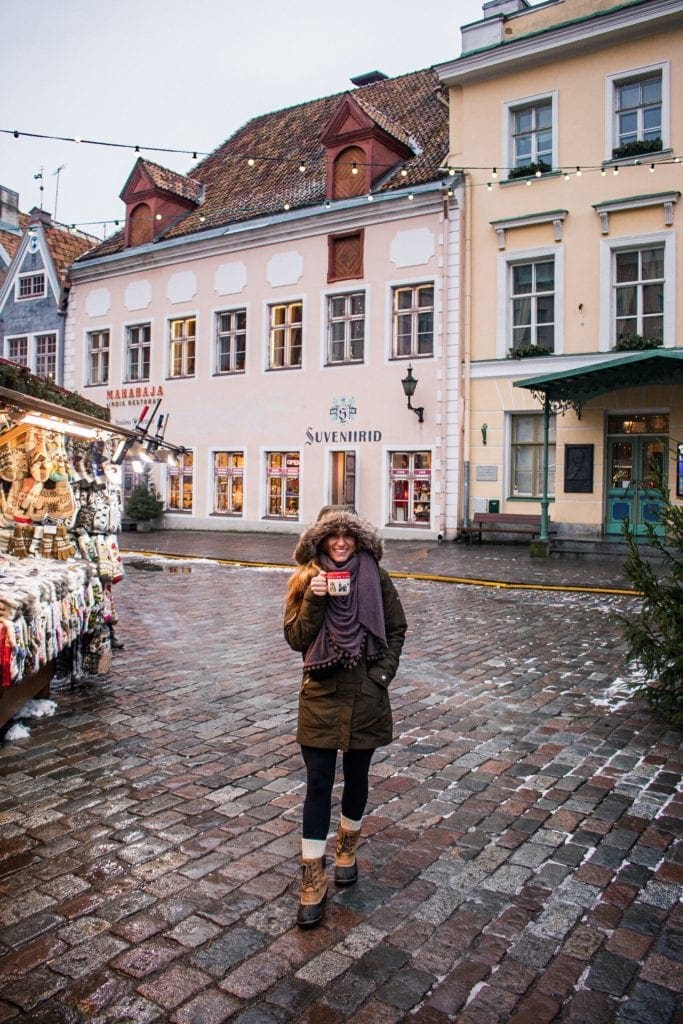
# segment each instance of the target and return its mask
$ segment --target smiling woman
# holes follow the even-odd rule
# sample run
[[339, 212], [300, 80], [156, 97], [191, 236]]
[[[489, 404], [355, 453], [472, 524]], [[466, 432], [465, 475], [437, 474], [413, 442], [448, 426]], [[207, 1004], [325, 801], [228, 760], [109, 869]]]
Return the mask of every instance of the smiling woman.
[[303, 533], [294, 552], [298, 566], [290, 578], [286, 600], [284, 630], [288, 644], [303, 655], [303, 676], [300, 689], [297, 734], [307, 772], [307, 788], [303, 811], [302, 865], [303, 877], [297, 921], [302, 928], [317, 925], [321, 919], [327, 895], [325, 851], [331, 816], [331, 802], [338, 750], [342, 751], [344, 784], [335, 853], [335, 883], [340, 886], [353, 885], [358, 875], [356, 856], [368, 794], [368, 773], [374, 749], [392, 741], [392, 718], [388, 689], [397, 669], [407, 627], [401, 603], [389, 575], [378, 565], [384, 549], [378, 532], [346, 506], [326, 506], [315, 524]]

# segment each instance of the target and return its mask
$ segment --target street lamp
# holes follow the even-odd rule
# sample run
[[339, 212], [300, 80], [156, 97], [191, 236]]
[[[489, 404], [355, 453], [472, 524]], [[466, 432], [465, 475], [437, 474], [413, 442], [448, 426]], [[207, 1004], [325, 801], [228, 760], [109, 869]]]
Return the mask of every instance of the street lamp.
[[402, 385], [404, 393], [407, 398], [407, 407], [416, 414], [420, 423], [423, 423], [423, 419], [424, 407], [413, 407], [411, 403], [411, 399], [415, 392], [418, 381], [413, 375], [411, 364], [407, 369], [407, 374], [402, 380]]

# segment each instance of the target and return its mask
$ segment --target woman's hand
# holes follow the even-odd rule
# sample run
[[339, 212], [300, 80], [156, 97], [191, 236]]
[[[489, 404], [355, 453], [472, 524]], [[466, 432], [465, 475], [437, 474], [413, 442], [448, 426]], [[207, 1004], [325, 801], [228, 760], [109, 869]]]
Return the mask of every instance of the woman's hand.
[[312, 578], [310, 582], [310, 587], [313, 593], [317, 596], [323, 596], [327, 594], [327, 582], [326, 578], [327, 574], [322, 571]]

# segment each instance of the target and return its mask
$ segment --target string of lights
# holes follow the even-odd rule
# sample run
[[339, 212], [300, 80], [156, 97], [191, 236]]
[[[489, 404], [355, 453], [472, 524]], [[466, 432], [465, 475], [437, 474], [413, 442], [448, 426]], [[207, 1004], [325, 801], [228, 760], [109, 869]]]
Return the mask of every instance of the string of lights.
[[[536, 169], [527, 175], [519, 175], [520, 168], [491, 166], [459, 166], [445, 165], [440, 169], [445, 179], [464, 175], [468, 188], [486, 188], [490, 193], [495, 185], [505, 185], [513, 180], [531, 187], [536, 179], [560, 176], [567, 180], [579, 178], [585, 173], [599, 173], [603, 178], [609, 173], [616, 177], [621, 170], [647, 166], [650, 173], [654, 173], [657, 167], [683, 163], [683, 158], [677, 155], [662, 157], [659, 152], [649, 154], [642, 154], [643, 160], [636, 156], [596, 165], [576, 164]], [[85, 139], [78, 136], [65, 136], [37, 133], [14, 129], [0, 129], [0, 134], [10, 135], [17, 139], [22, 137], [125, 149], [138, 153], [151, 152], [192, 156], [193, 160], [210, 154], [196, 150]], [[229, 152], [222, 154], [222, 159], [245, 162], [248, 167], [254, 168], [260, 163], [295, 164], [302, 175], [307, 173], [309, 166], [304, 158], [258, 153]], [[251, 214], [264, 215], [263, 207], [244, 206], [211, 211], [211, 219], [221, 226], [222, 215], [237, 217], [243, 219]], [[121, 217], [69, 223], [72, 230], [94, 226], [119, 228], [122, 221]], [[371, 167], [374, 171], [390, 169], [394, 164], [381, 164], [354, 159], [351, 163], [351, 174], [359, 174], [361, 167]], [[298, 201], [284, 199], [280, 208], [284, 212], [301, 205]], [[446, 181], [442, 182], [443, 190], [451, 197], [455, 189]], [[486, 177], [485, 181], [472, 181], [471, 176], [483, 172]], [[371, 191], [364, 196], [371, 203], [376, 197]], [[406, 178], [409, 172], [404, 164], [399, 173]], [[325, 200], [325, 209], [331, 209], [334, 200]], [[206, 215], [199, 213], [200, 224], [206, 222]], [[414, 199], [414, 193], [409, 191], [407, 198], [410, 202]], [[153, 220], [163, 221], [162, 215], [157, 214]]]

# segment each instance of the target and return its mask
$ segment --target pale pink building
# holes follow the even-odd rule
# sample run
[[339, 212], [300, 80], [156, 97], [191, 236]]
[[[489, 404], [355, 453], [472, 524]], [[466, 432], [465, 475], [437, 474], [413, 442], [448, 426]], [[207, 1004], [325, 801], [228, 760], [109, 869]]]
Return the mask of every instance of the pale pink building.
[[[444, 170], [448, 149], [448, 111], [445, 90], [430, 68], [389, 80], [378, 72], [355, 80], [354, 90], [253, 119], [184, 178], [140, 157], [124, 187], [126, 227], [74, 264], [67, 327], [65, 384], [110, 407], [113, 421], [131, 426], [146, 404], [169, 416], [166, 438], [188, 449], [178, 465], [156, 464], [153, 471], [166, 506], [164, 525], [174, 528], [297, 531], [326, 503], [351, 502], [390, 537], [454, 536], [458, 522], [459, 468], [460, 177]], [[410, 401], [401, 385], [410, 368], [418, 383]], [[131, 461], [125, 466], [128, 485], [134, 477]]]

